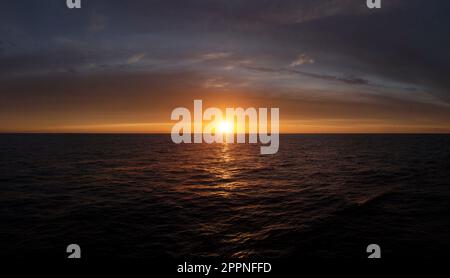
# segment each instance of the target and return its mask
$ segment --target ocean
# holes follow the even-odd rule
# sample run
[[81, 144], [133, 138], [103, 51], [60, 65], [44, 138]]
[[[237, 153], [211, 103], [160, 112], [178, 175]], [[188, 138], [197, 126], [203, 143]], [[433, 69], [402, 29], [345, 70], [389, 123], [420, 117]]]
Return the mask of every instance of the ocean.
[[66, 246], [73, 243], [81, 245], [83, 257], [94, 258], [254, 258], [367, 258], [366, 247], [373, 243], [380, 245], [384, 258], [430, 258], [445, 255], [450, 246], [450, 135], [281, 135], [279, 152], [274, 155], [260, 155], [259, 145], [239, 144], [173, 144], [167, 135], [0, 134], [0, 179], [1, 257], [16, 258], [66, 256]]

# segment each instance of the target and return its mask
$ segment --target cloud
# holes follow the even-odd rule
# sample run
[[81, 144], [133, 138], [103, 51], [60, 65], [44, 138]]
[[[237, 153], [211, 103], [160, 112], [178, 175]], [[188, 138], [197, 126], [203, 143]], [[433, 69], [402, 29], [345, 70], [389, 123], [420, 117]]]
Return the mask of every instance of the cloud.
[[201, 56], [201, 59], [204, 60], [217, 60], [226, 58], [230, 57], [231, 53], [225, 52], [215, 52], [211, 53], [208, 53]]
[[106, 29], [107, 26], [109, 21], [107, 16], [102, 15], [98, 15], [98, 14], [91, 17], [91, 21], [89, 26], [89, 30], [92, 32], [99, 32], [105, 29]]
[[315, 60], [314, 59], [309, 57], [305, 54], [302, 54], [298, 56], [296, 60], [295, 60], [289, 65], [292, 67], [294, 67], [307, 64], [314, 64], [315, 62]]
[[128, 57], [127, 64], [130, 64], [128, 65], [134, 64], [140, 62], [146, 55], [145, 53], [139, 53], [134, 55], [129, 58]]
[[352, 76], [340, 76], [321, 74], [309, 73], [309, 72], [294, 70], [289, 70], [291, 71], [287, 71], [287, 72], [299, 74], [306, 76], [329, 81], [335, 81], [344, 83], [350, 85], [372, 85], [369, 81], [365, 79]]
[[225, 89], [230, 86], [231, 83], [227, 81], [226, 81], [222, 78], [210, 78], [205, 81], [203, 86], [208, 89]]
[[311, 73], [309, 72], [292, 69], [284, 68], [278, 68], [256, 67], [246, 67], [247, 69], [255, 71], [278, 74], [296, 74], [316, 79], [328, 81], [334, 81], [342, 83], [349, 85], [374, 85], [368, 80], [362, 78], [351, 76], [340, 76], [324, 74]]

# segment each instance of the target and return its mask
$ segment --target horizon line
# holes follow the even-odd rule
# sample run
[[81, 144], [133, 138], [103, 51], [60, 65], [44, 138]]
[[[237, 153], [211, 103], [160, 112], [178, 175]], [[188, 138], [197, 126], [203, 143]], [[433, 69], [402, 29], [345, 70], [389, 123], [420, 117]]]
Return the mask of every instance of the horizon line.
[[[416, 135], [450, 135], [450, 130], [445, 132], [280, 132], [279, 135], [353, 135]], [[166, 132], [31, 132], [24, 132], [0, 132], [0, 135], [169, 135], [172, 133]], [[245, 135], [249, 135], [251, 133], [245, 133]], [[191, 133], [191, 135], [198, 134], [196, 133]], [[237, 135], [237, 133], [234, 134]]]

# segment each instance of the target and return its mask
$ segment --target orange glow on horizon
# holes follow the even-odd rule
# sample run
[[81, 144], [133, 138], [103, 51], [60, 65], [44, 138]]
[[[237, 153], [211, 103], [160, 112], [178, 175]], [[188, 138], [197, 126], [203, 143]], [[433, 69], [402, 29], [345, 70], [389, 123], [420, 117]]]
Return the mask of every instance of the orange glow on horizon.
[[[444, 125], [424, 123], [411, 124], [380, 121], [375, 121], [333, 120], [282, 120], [280, 123], [280, 134], [311, 133], [450, 133], [450, 125]], [[5, 133], [11, 132], [14, 133], [129, 133], [170, 134], [174, 122], [161, 122], [159, 123], [138, 123], [96, 124], [64, 125], [61, 126], [55, 125], [14, 128], [3, 127], [0, 132]], [[234, 133], [240, 133], [232, 123], [219, 123], [218, 130], [230, 132], [231, 126]]]

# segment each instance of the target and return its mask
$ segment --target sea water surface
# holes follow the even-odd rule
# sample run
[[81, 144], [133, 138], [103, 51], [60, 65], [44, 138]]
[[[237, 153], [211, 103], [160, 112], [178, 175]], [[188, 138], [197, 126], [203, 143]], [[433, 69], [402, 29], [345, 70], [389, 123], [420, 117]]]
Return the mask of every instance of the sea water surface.
[[64, 256], [67, 244], [76, 243], [81, 246], [85, 257], [161, 258], [206, 257], [235, 258], [273, 258], [294, 257], [317, 258], [367, 258], [366, 245], [373, 243], [381, 245], [384, 257], [427, 257], [444, 256], [450, 245], [450, 135], [281, 135], [280, 151], [275, 155], [260, 155], [259, 145], [239, 144], [172, 144], [169, 135], [94, 135], [0, 134], [0, 152], [1, 256], [22, 258], [31, 256], [52, 257]]

